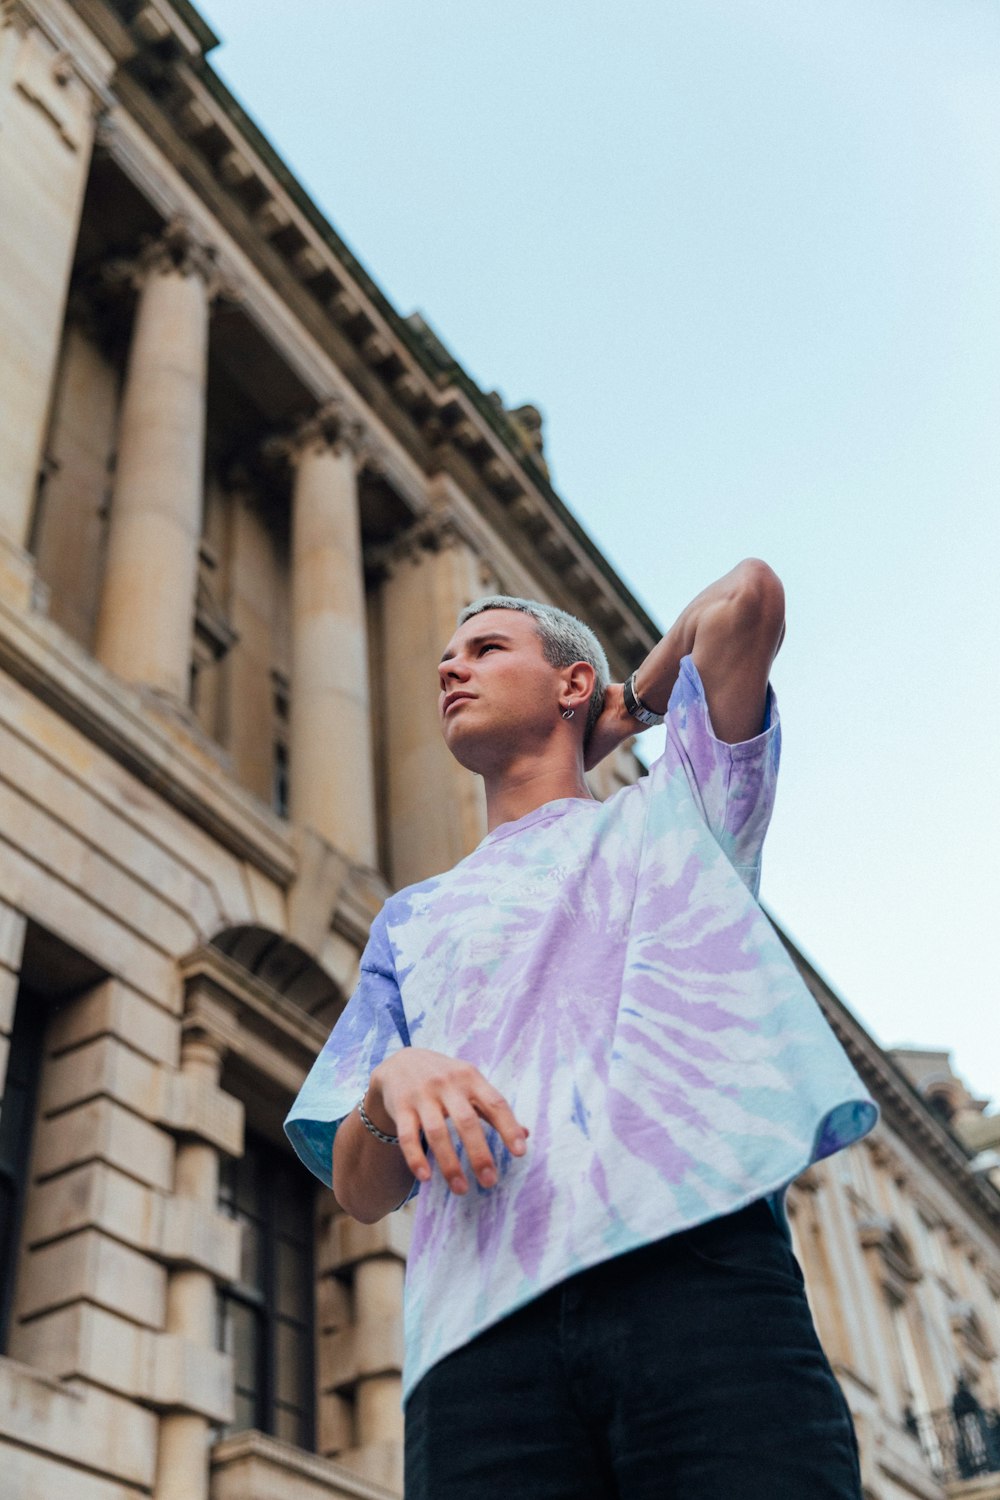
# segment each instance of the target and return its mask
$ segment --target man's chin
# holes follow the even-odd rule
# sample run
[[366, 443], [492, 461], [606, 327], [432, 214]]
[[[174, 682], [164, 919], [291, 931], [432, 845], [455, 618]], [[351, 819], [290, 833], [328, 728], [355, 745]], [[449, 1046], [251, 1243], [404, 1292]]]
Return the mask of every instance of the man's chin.
[[495, 736], [481, 731], [475, 732], [455, 726], [447, 726], [444, 736], [446, 745], [456, 761], [471, 772], [478, 774], [484, 774], [487, 767], [495, 757], [496, 747]]

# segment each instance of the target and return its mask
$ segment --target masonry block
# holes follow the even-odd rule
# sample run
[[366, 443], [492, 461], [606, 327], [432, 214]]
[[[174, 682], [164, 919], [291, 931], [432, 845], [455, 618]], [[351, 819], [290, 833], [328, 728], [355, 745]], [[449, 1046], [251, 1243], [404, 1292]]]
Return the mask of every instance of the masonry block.
[[103, 1035], [52, 1058], [45, 1072], [40, 1101], [43, 1112], [49, 1114], [97, 1096], [105, 1096], [116, 1100], [135, 1112], [152, 1120], [156, 1117], [162, 1069], [112, 1036]]
[[86, 1229], [33, 1251], [23, 1260], [18, 1296], [18, 1311], [22, 1317], [50, 1310], [78, 1300], [89, 1301], [153, 1329], [162, 1328], [165, 1310], [166, 1270], [145, 1256], [94, 1229]]
[[191, 1136], [215, 1146], [227, 1155], [240, 1156], [243, 1152], [244, 1107], [242, 1103], [202, 1078], [181, 1073], [163, 1076], [160, 1110], [161, 1121], [168, 1130], [179, 1135]]
[[317, 1445], [320, 1452], [328, 1456], [333, 1457], [354, 1445], [354, 1419], [352, 1402], [335, 1392], [326, 1392], [319, 1395], [317, 1403]]
[[50, 1033], [51, 1049], [55, 1052], [74, 1047], [101, 1035], [117, 1036], [127, 1041], [128, 1045], [154, 1062], [176, 1068], [179, 1062], [180, 1028], [178, 1020], [117, 980], [107, 980], [54, 1016]]
[[239, 1223], [190, 1199], [173, 1197], [163, 1201], [162, 1227], [157, 1248], [162, 1258], [172, 1265], [203, 1269], [224, 1282], [239, 1279], [242, 1229]]
[[176, 1335], [162, 1334], [151, 1338], [151, 1361], [148, 1373], [148, 1399], [160, 1408], [193, 1412], [217, 1423], [231, 1422], [233, 1418], [233, 1370], [231, 1357], [214, 1349], [202, 1347]]
[[142, 1491], [114, 1480], [83, 1472], [77, 1466], [70, 1466], [53, 1458], [20, 1448], [12, 1448], [0, 1441], [0, 1472], [4, 1489], [1, 1493], [23, 1500], [44, 1500], [57, 1496], [72, 1496], [72, 1500], [144, 1500]]
[[151, 1332], [91, 1304], [77, 1303], [20, 1325], [16, 1330], [16, 1356], [60, 1379], [79, 1378], [160, 1409], [187, 1411], [219, 1424], [232, 1420], [232, 1357], [210, 1348], [199, 1346], [174, 1334]]
[[339, 1391], [353, 1386], [360, 1377], [379, 1374], [401, 1374], [403, 1367], [404, 1343], [402, 1320], [398, 1318], [362, 1320], [319, 1341], [318, 1355], [320, 1388], [325, 1391]]
[[404, 1449], [402, 1441], [383, 1440], [345, 1451], [338, 1456], [338, 1463], [365, 1480], [376, 1485], [401, 1495], [403, 1491], [404, 1473]]
[[350, 1289], [343, 1279], [331, 1273], [321, 1276], [317, 1282], [317, 1326], [322, 1331], [334, 1331], [350, 1324], [353, 1320], [352, 1299]]
[[141, 1399], [145, 1392], [144, 1369], [145, 1341], [150, 1335], [136, 1325], [89, 1304], [77, 1302], [16, 1326], [12, 1334], [13, 1354], [25, 1362], [62, 1379], [75, 1377], [96, 1383], [120, 1394]]
[[342, 1270], [361, 1260], [377, 1255], [386, 1255], [405, 1260], [408, 1254], [412, 1233], [412, 1219], [408, 1213], [391, 1213], [374, 1224], [363, 1224], [345, 1214], [338, 1215], [332, 1220], [319, 1248], [319, 1262], [321, 1270], [333, 1269]]
[[[61, 1381], [13, 1360], [0, 1358], [0, 1437], [13, 1444], [60, 1456], [66, 1461], [149, 1491], [156, 1471], [157, 1414], [92, 1385]], [[9, 1483], [10, 1471], [5, 1467], [7, 1451], [0, 1456], [0, 1495], [68, 1498], [77, 1499], [76, 1472], [65, 1486], [3, 1490], [4, 1480]]]
[[90, 1160], [102, 1160], [151, 1187], [167, 1192], [172, 1190], [174, 1143], [167, 1134], [110, 1100], [99, 1099], [66, 1111], [53, 1120], [43, 1120], [39, 1126], [34, 1165], [36, 1177], [43, 1178]]
[[161, 1194], [101, 1162], [90, 1162], [36, 1185], [30, 1195], [25, 1225], [25, 1242], [32, 1247], [88, 1227], [98, 1228], [137, 1249], [153, 1251], [157, 1248], [164, 1201]]

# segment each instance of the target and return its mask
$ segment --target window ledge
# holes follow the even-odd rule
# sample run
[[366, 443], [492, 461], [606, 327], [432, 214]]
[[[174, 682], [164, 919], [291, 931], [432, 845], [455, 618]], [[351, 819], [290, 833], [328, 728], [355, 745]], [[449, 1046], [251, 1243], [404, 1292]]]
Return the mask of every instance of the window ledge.
[[396, 1493], [361, 1477], [334, 1460], [310, 1453], [252, 1429], [218, 1441], [212, 1451], [210, 1500], [400, 1500]]

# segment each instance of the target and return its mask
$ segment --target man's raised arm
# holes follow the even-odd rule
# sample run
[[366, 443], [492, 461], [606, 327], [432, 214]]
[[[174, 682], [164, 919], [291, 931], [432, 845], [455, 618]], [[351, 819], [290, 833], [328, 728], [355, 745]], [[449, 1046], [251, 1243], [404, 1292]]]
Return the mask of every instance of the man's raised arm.
[[[784, 593], [780, 579], [764, 561], [751, 558], [743, 561], [695, 597], [637, 669], [634, 680], [635, 691], [644, 706], [658, 714], [665, 713], [683, 656], [691, 654], [703, 682], [713, 727], [718, 738], [731, 744], [754, 737], [762, 731], [769, 671], [785, 634]], [[625, 738], [640, 731], [639, 723], [625, 708], [621, 684], [608, 687], [604, 712], [594, 729], [587, 751], [586, 766], [591, 768]]]

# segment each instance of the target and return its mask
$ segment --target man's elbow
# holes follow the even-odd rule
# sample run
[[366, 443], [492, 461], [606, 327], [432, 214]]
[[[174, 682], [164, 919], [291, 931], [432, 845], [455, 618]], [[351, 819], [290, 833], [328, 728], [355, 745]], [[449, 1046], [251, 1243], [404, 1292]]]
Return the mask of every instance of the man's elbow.
[[734, 601], [741, 626], [773, 641], [775, 647], [781, 636], [785, 618], [785, 597], [782, 582], [771, 566], [759, 558], [746, 558], [735, 569], [736, 576]]

